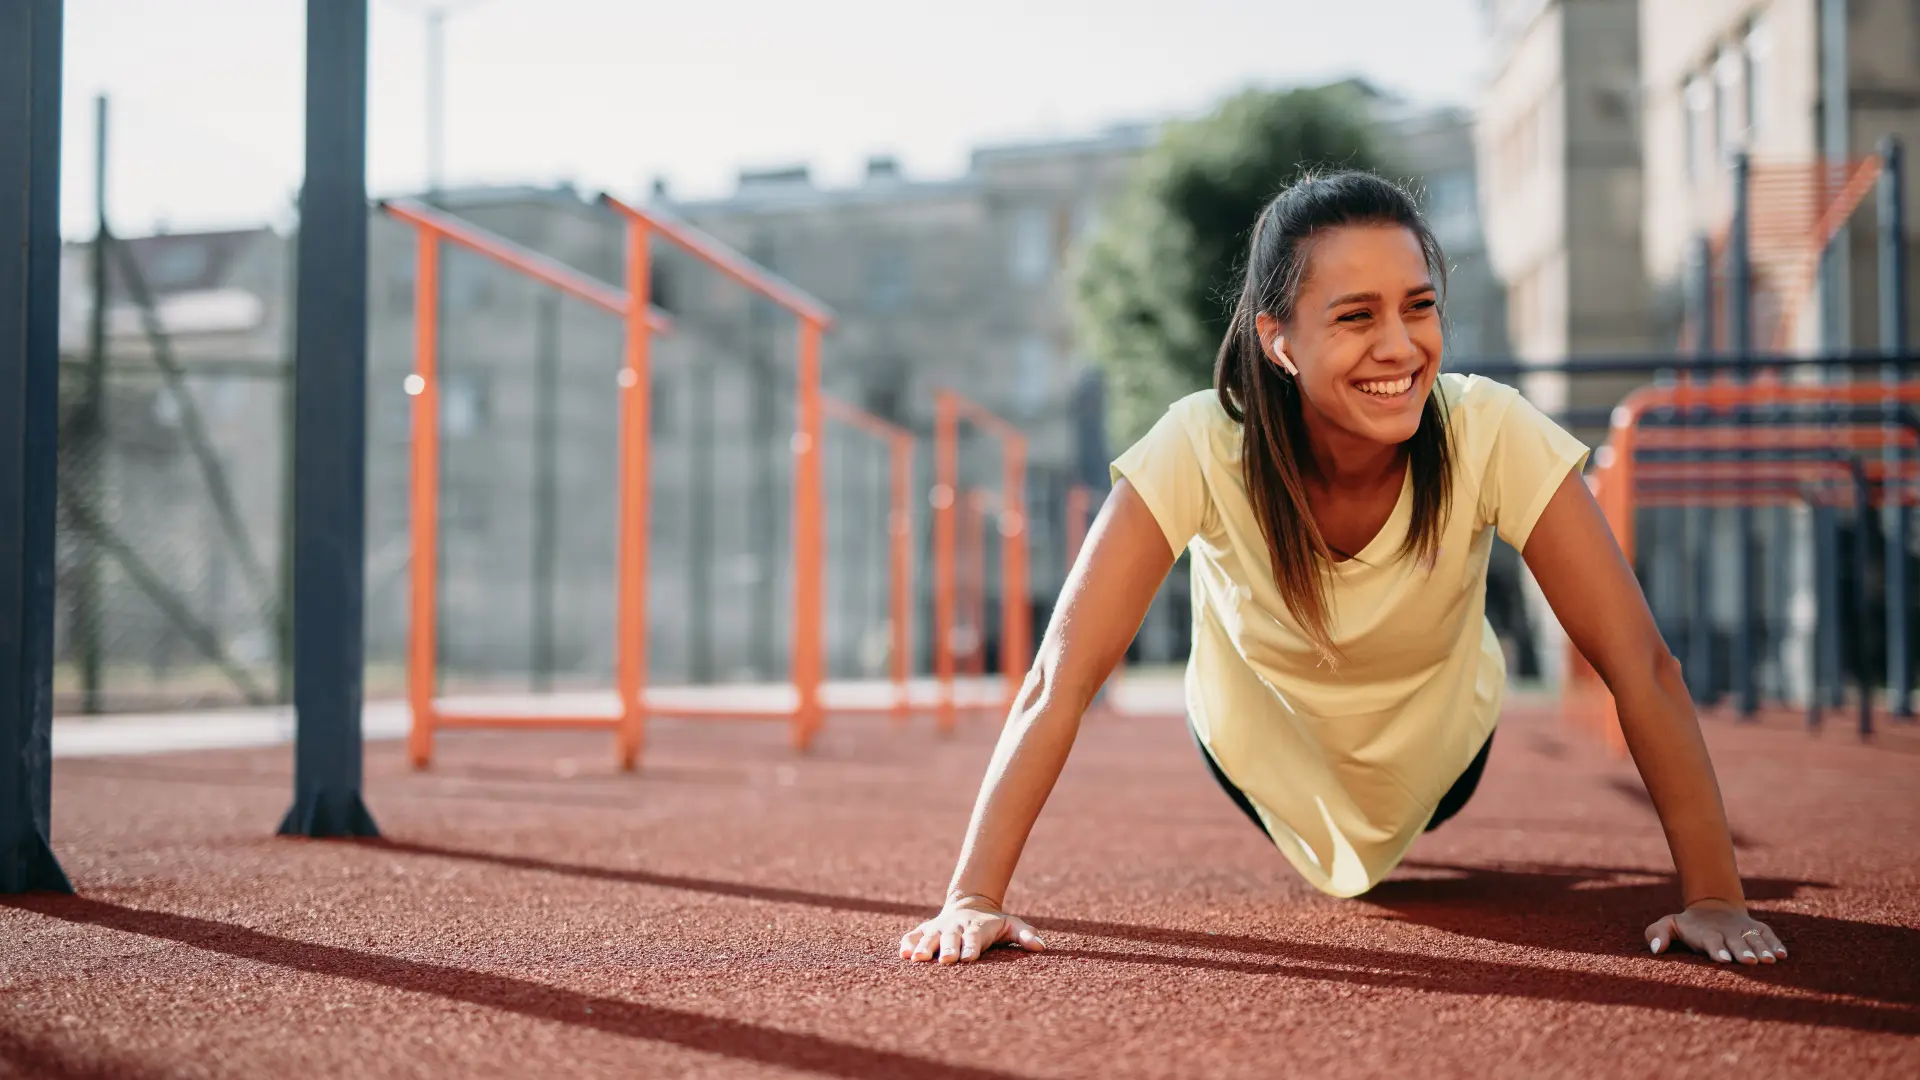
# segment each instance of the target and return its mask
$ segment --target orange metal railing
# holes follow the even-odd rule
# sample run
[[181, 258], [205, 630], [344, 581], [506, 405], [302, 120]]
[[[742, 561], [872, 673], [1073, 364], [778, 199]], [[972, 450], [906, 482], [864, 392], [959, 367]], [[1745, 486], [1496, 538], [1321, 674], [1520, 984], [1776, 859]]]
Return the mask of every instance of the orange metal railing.
[[[430, 764], [436, 729], [450, 727], [606, 728], [626, 732], [627, 715], [521, 716], [446, 712], [437, 704], [437, 629], [438, 497], [440, 463], [439, 330], [440, 252], [446, 242], [462, 247], [554, 289], [626, 319], [630, 338], [646, 339], [651, 333], [671, 330], [671, 321], [627, 292], [621, 292], [561, 264], [434, 209], [407, 200], [383, 203], [385, 213], [416, 231], [415, 358], [408, 389], [412, 396], [410, 640], [408, 654], [408, 695], [412, 719], [408, 742], [409, 758], [417, 769]], [[633, 512], [636, 495], [629, 476], [623, 473], [619, 493], [623, 521]], [[644, 382], [634, 380], [631, 363], [618, 374], [623, 393], [644, 392]], [[623, 443], [630, 437], [632, 407], [622, 411], [621, 427]], [[622, 764], [633, 765], [624, 736], [618, 743]]]
[[963, 420], [995, 438], [1002, 449], [1003, 475], [998, 528], [1002, 539], [1002, 611], [1001, 656], [1005, 677], [1006, 707], [1011, 708], [1025, 677], [1029, 650], [1028, 558], [1025, 510], [1026, 438], [1016, 427], [956, 392], [943, 389], [936, 394], [936, 484], [931, 498], [935, 513], [935, 669], [940, 688], [938, 723], [942, 731], [950, 731], [957, 725], [958, 709], [955, 691], [956, 660], [952, 638], [956, 606], [956, 521], [959, 499], [958, 440]]
[[[889, 449], [889, 616], [891, 643], [891, 680], [894, 690], [893, 702], [887, 708], [899, 722], [909, 715], [909, 685], [911, 674], [912, 570], [912, 474], [915, 436], [908, 429], [829, 396], [822, 396], [821, 403], [825, 416], [884, 441]], [[859, 709], [855, 706], [836, 706], [838, 710]]]
[[[621, 217], [627, 226], [627, 283], [631, 294], [648, 295], [652, 239], [658, 236], [792, 314], [798, 322], [796, 379], [797, 429], [792, 441], [794, 486], [793, 557], [795, 587], [790, 678], [796, 697], [793, 707], [674, 706], [675, 716], [787, 719], [791, 724], [791, 740], [796, 749], [808, 747], [822, 722], [820, 690], [824, 677], [824, 528], [822, 443], [821, 339], [835, 320], [827, 306], [709, 235], [656, 210], [636, 207], [602, 194], [601, 203]], [[640, 751], [648, 709], [645, 693], [647, 681], [646, 573], [649, 557], [646, 515], [647, 387], [650, 362], [645, 334], [629, 334], [628, 366], [639, 382], [631, 399], [637, 415], [623, 458], [640, 496], [622, 534], [621, 619], [617, 644], [620, 666], [623, 764]]]
[[[407, 200], [383, 204], [386, 213], [416, 229], [420, 239], [417, 264], [414, 392], [412, 634], [409, 650], [410, 756], [418, 768], [430, 763], [435, 729], [455, 727], [612, 729], [621, 768], [634, 769], [643, 749], [650, 706], [647, 694], [651, 333], [671, 331], [671, 319], [640, 300], [651, 294], [653, 238], [673, 243], [736, 282], [794, 314], [798, 322], [793, 559], [795, 583], [791, 707], [674, 705], [673, 716], [787, 719], [796, 748], [808, 745], [823, 720], [819, 691], [824, 680], [824, 503], [821, 460], [823, 419], [829, 409], [846, 422], [884, 433], [893, 447], [892, 494], [896, 701], [887, 710], [904, 715], [909, 641], [911, 435], [848, 406], [831, 405], [821, 392], [821, 339], [834, 320], [828, 307], [713, 238], [662, 214], [603, 196], [601, 201], [621, 218], [626, 228], [625, 291], [614, 288], [437, 210]], [[439, 444], [438, 348], [439, 254], [442, 242], [456, 244], [624, 319], [627, 329], [618, 381], [620, 391], [615, 683], [620, 706], [610, 715], [535, 715], [446, 711], [435, 699]]]
[[[1630, 394], [1613, 412], [1610, 437], [1595, 455], [1596, 466], [1587, 480], [1629, 565], [1636, 559], [1635, 512], [1651, 494], [1642, 491], [1642, 478], [1671, 475], [1672, 464], [1635, 461], [1641, 449], [1851, 449], [1864, 451], [1917, 445], [1911, 429], [1864, 422], [1753, 427], [1669, 428], [1641, 431], [1641, 422], [1652, 410], [1670, 408], [1727, 412], [1734, 409], [1774, 406], [1859, 406], [1920, 403], [1920, 383], [1796, 385], [1772, 380], [1747, 384], [1720, 382], [1644, 387]], [[1625, 750], [1613, 701], [1591, 665], [1568, 643], [1567, 715], [1598, 732], [1615, 751]], [[1709, 467], [1725, 475], [1780, 476], [1783, 464], [1789, 467], [1819, 463], [1739, 462], [1678, 463], [1678, 468], [1696, 476]], [[1863, 460], [1870, 476], [1901, 478], [1900, 470]]]

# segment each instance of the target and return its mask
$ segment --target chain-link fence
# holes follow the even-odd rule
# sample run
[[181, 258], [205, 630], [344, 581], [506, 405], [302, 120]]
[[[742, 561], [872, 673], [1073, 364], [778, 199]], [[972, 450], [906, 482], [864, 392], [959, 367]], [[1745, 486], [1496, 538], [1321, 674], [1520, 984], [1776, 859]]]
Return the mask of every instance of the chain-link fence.
[[[105, 268], [94, 268], [92, 244], [68, 249], [69, 267], [107, 285], [100, 305], [83, 289], [68, 313], [78, 333], [63, 332], [55, 680], [55, 707], [64, 712], [120, 711], [271, 702], [285, 697], [282, 559], [288, 368], [284, 356], [259, 349], [276, 329], [268, 311], [209, 285], [208, 259], [276, 259], [286, 250], [279, 238], [263, 230], [252, 234], [218, 234], [184, 244], [107, 242]], [[270, 292], [276, 275], [262, 276]], [[180, 252], [200, 261], [197, 271]]]

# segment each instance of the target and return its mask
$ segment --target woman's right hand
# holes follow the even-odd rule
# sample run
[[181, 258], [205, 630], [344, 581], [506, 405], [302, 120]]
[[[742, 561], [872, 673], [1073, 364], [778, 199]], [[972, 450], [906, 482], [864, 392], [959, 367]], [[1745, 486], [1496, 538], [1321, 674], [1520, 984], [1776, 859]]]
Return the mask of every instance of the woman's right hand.
[[941, 912], [904, 935], [899, 945], [902, 960], [947, 964], [976, 960], [987, 950], [1000, 945], [1017, 946], [1031, 952], [1043, 951], [1043, 943], [1032, 927], [1023, 920], [1003, 912], [983, 898], [969, 897], [949, 902]]

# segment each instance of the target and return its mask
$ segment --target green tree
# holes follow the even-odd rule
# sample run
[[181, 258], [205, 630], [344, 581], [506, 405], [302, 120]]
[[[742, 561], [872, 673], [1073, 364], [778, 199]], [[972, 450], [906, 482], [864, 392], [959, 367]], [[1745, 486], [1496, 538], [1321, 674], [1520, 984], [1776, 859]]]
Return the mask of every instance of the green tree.
[[1327, 87], [1240, 93], [1203, 119], [1171, 125], [1137, 165], [1078, 258], [1074, 273], [1074, 314], [1081, 342], [1107, 375], [1111, 433], [1123, 445], [1139, 438], [1176, 398], [1211, 385], [1212, 366], [1235, 301], [1251, 227], [1262, 205], [1306, 168], [1379, 168], [1381, 160], [1360, 89], [1348, 83]]

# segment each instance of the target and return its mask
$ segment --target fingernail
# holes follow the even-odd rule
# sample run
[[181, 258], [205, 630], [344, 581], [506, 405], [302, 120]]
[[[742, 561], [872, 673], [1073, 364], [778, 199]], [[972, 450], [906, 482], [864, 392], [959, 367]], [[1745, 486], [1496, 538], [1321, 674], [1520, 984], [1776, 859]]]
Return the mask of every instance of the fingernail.
[[1731, 961], [1731, 955], [1725, 950], [1721, 950], [1718, 954], [1719, 959], [1724, 962]]
[[1653, 953], [1657, 954], [1661, 951], [1662, 943], [1662, 939], [1656, 937], [1651, 942], [1650, 948]]

